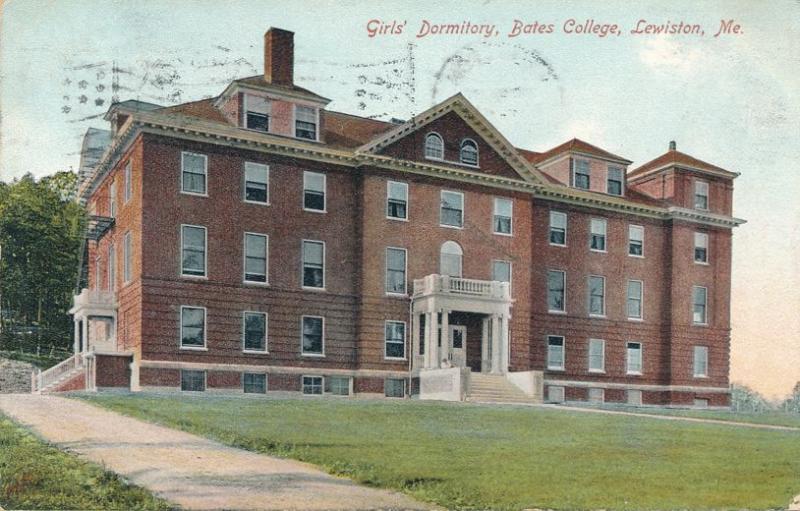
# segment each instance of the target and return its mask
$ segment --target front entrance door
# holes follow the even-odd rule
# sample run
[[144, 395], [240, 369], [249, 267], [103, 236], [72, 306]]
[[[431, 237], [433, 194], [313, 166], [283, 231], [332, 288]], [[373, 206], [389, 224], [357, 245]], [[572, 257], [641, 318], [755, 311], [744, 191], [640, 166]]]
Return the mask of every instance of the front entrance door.
[[466, 367], [466, 355], [467, 333], [466, 326], [460, 325], [451, 325], [449, 335], [449, 346], [450, 350], [449, 355], [449, 359], [454, 367]]

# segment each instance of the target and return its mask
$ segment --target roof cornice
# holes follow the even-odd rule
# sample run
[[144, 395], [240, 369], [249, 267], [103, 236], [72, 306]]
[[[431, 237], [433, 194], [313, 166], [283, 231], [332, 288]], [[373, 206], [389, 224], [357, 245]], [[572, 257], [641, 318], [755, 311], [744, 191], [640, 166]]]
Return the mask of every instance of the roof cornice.
[[305, 93], [271, 87], [263, 87], [238, 81], [232, 81], [225, 89], [212, 103], [213, 106], [218, 108], [223, 102], [237, 91], [264, 93], [279, 99], [285, 99], [301, 101], [315, 104], [320, 107], [324, 107], [332, 101], [321, 96], [314, 97]]
[[635, 182], [665, 170], [673, 168], [673, 169], [699, 173], [700, 174], [727, 179], [736, 179], [741, 173], [726, 171], [717, 171], [709, 169], [705, 169], [677, 162], [669, 162], [653, 169], [648, 169], [647, 171], [637, 174], [635, 169], [627, 178], [628, 182]]

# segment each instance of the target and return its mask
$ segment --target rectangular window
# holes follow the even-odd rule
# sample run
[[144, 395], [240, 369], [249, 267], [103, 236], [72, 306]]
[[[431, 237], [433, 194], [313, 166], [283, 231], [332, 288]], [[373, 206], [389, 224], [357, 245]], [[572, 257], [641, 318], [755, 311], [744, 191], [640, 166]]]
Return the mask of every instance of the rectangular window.
[[566, 246], [567, 222], [567, 214], [562, 212], [552, 211], [550, 213], [550, 226], [549, 237], [551, 245]]
[[608, 167], [607, 186], [607, 193], [613, 195], [621, 196], [623, 193], [623, 170], [618, 167]]
[[385, 397], [394, 398], [405, 398], [405, 388], [406, 380], [402, 379], [388, 378], [390, 379], [386, 379], [384, 385]]
[[315, 316], [302, 316], [302, 355], [324, 355], [324, 318]]
[[699, 286], [693, 286], [693, 324], [703, 325], [707, 324], [707, 288]]
[[548, 292], [547, 296], [548, 310], [550, 312], [565, 312], [565, 281], [566, 275], [564, 271], [554, 270], [548, 270]]
[[314, 172], [304, 171], [304, 199], [303, 197], [304, 210], [311, 211], [322, 212], [326, 212], [326, 175]]
[[693, 355], [693, 377], [708, 377], [708, 348], [704, 346], [695, 346]]
[[709, 400], [708, 399], [700, 398], [694, 398], [693, 403], [695, 408], [708, 408], [709, 404]]
[[203, 307], [181, 306], [180, 312], [181, 348], [205, 348], [206, 344], [205, 340], [206, 324], [206, 309]]
[[588, 368], [589, 372], [596, 372], [601, 373], [605, 371], [604, 362], [605, 341], [597, 339], [589, 339], [589, 366]]
[[246, 393], [265, 394], [267, 390], [267, 376], [263, 373], [243, 373], [242, 376], [243, 392]]
[[601, 276], [589, 276], [589, 316], [605, 316], [605, 278]]
[[547, 370], [563, 370], [565, 366], [564, 337], [560, 336], [548, 336], [547, 365]]
[[116, 181], [112, 181], [109, 186], [109, 214], [111, 218], [116, 218], [116, 210], [117, 192]]
[[244, 201], [252, 203], [265, 204], [269, 204], [269, 166], [250, 162], [245, 162], [244, 166], [245, 172], [244, 195]]
[[243, 315], [243, 351], [267, 353], [267, 335], [268, 321], [267, 314], [262, 312], [256, 312], [246, 311]]
[[592, 403], [601, 403], [605, 402], [604, 388], [588, 388], [588, 401]]
[[562, 386], [554, 386], [550, 385], [552, 386], [548, 386], [547, 397], [547, 401], [553, 403], [563, 403], [565, 400], [565, 388]]
[[644, 228], [642, 226], [634, 225], [629, 225], [629, 249], [628, 253], [632, 256], [643, 257]]
[[462, 228], [463, 226], [464, 195], [459, 192], [445, 191], [441, 191], [440, 224], [443, 226], [448, 226]]
[[694, 232], [694, 261], [698, 263], [708, 263], [708, 234], [706, 233]]
[[254, 233], [245, 233], [244, 238], [244, 281], [254, 283], [268, 283], [268, 236]]
[[201, 226], [183, 225], [181, 229], [181, 250], [182, 254], [181, 273], [185, 276], [206, 276], [207, 235], [206, 228]]
[[295, 105], [295, 137], [310, 140], [317, 140], [317, 109], [298, 105]]
[[108, 291], [116, 291], [116, 256], [115, 245], [111, 244], [108, 250]]
[[94, 281], [93, 289], [98, 291], [102, 289], [101, 282], [101, 258], [96, 256], [94, 263]]
[[319, 376], [302, 376], [302, 393], [306, 395], [323, 395], [323, 377]]
[[643, 319], [643, 282], [636, 280], [629, 280], [627, 288], [627, 313], [628, 319]]
[[707, 182], [701, 181], [695, 181], [694, 192], [694, 205], [695, 209], [708, 210], [708, 195], [709, 187]]
[[181, 391], [194, 391], [201, 392], [206, 390], [206, 371], [190, 370], [180, 370], [181, 380]]
[[302, 284], [304, 288], [325, 289], [325, 276], [324, 272], [325, 260], [325, 243], [320, 241], [302, 240]]
[[406, 323], [399, 321], [385, 321], [385, 358], [390, 359], [405, 359], [405, 331]]
[[642, 390], [627, 390], [626, 393], [627, 404], [634, 406], [642, 406]]
[[188, 152], [181, 152], [182, 178], [182, 193], [205, 195], [207, 194], [207, 156]]
[[642, 347], [641, 343], [633, 342], [628, 342], [626, 346], [626, 373], [632, 375], [642, 375]]
[[512, 200], [505, 198], [494, 198], [494, 216], [493, 218], [494, 234], [512, 235], [513, 204]]
[[606, 252], [606, 247], [607, 219], [592, 218], [590, 222], [590, 249], [593, 251]]
[[132, 261], [133, 257], [132, 248], [132, 232], [128, 232], [124, 235], [123, 242], [123, 279], [124, 283], [130, 282], [132, 277]]
[[574, 167], [575, 168], [574, 175], [574, 187], [587, 190], [590, 189], [590, 165], [588, 160], [575, 160]]
[[132, 165], [131, 161], [128, 161], [124, 168], [123, 191], [123, 203], [127, 203], [131, 199], [132, 195]]
[[507, 261], [496, 260], [492, 262], [492, 280], [502, 282], [511, 283], [511, 262]]
[[351, 378], [342, 376], [329, 376], [325, 378], [325, 393], [333, 395], [344, 396], [350, 395], [351, 389]]
[[387, 183], [387, 218], [406, 220], [408, 219], [408, 183], [389, 181]]
[[269, 132], [269, 119], [271, 112], [271, 104], [268, 99], [256, 96], [244, 94], [245, 128], [266, 132]]
[[386, 293], [406, 295], [406, 249], [390, 247], [386, 249]]

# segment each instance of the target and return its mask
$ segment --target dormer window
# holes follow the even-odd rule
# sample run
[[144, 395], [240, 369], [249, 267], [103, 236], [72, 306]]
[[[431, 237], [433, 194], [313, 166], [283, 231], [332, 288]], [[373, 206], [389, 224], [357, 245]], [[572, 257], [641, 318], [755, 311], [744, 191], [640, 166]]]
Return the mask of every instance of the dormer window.
[[269, 132], [269, 118], [271, 111], [271, 106], [268, 99], [251, 95], [244, 95], [245, 128], [260, 131]]
[[703, 181], [695, 181], [694, 186], [694, 208], [701, 210], [708, 210], [708, 183]]
[[426, 136], [425, 143], [425, 157], [429, 159], [440, 160], [444, 160], [444, 148], [443, 139], [437, 133], [431, 133]]
[[295, 137], [298, 138], [312, 140], [317, 140], [317, 109], [303, 106], [295, 105]]
[[466, 165], [478, 166], [478, 149], [477, 145], [473, 140], [469, 139], [462, 140], [460, 151], [460, 162]]
[[611, 195], [621, 196], [623, 188], [623, 172], [621, 168], [615, 167], [608, 167], [607, 188], [607, 193]]
[[590, 188], [590, 166], [588, 160], [575, 160], [574, 169], [574, 187], [587, 190]]

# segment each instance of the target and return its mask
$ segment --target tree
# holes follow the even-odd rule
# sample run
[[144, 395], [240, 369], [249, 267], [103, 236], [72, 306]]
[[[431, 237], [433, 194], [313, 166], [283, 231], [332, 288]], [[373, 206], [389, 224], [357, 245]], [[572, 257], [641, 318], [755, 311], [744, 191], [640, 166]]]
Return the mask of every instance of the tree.
[[759, 413], [771, 410], [773, 407], [762, 395], [746, 386], [737, 384], [733, 384], [731, 390], [731, 409], [735, 412], [750, 412]]
[[800, 382], [797, 382], [793, 390], [791, 395], [782, 403], [781, 408], [785, 411], [792, 413], [800, 413]]
[[0, 187], [0, 244], [2, 251], [0, 262], [0, 310], [7, 310], [6, 321], [53, 332], [54, 343], [63, 346], [70, 346], [71, 322], [67, 314], [78, 270], [79, 253], [85, 221], [84, 208], [74, 201], [77, 187], [77, 175], [70, 171], [63, 171], [37, 180], [29, 174]]

